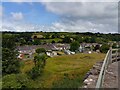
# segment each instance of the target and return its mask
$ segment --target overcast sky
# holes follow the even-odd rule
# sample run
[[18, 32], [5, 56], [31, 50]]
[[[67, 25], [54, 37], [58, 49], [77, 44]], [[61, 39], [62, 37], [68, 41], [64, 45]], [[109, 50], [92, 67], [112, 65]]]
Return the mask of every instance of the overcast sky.
[[54, 32], [52, 31], [59, 32], [94, 32], [109, 33], [113, 33], [118, 32], [118, 2], [94, 2], [23, 2], [23, 0], [17, 0], [21, 2], [16, 2], [14, 1], [16, 0], [11, 0], [15, 2], [3, 2], [2, 3], [0, 6], [0, 12], [0, 17], [2, 17], [2, 30], [5, 31], [37, 31]]

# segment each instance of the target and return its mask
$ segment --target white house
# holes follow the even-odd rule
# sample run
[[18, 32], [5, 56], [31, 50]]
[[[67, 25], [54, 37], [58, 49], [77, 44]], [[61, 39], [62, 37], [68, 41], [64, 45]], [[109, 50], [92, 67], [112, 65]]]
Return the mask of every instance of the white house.
[[57, 52], [53, 51], [48, 51], [46, 52], [47, 56], [51, 57], [56, 56], [57, 56]]

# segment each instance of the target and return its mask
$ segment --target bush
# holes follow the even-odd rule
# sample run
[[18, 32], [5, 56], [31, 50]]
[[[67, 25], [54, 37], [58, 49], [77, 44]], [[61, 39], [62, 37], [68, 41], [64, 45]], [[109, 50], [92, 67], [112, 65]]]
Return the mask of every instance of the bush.
[[4, 76], [2, 80], [2, 88], [31, 88], [32, 86], [32, 82], [29, 78], [29, 76], [28, 78], [26, 74], [10, 74], [5, 76]]
[[40, 45], [41, 44], [40, 39], [34, 39], [33, 43], [32, 41], [33, 45]]
[[41, 53], [45, 53], [47, 51], [43, 48], [38, 48], [37, 50], [36, 48], [36, 53], [40, 54]]
[[112, 48], [117, 48], [117, 44], [115, 43], [113, 43]]
[[30, 72], [29, 71], [29, 75], [32, 79], [36, 79], [39, 75], [40, 77], [40, 75], [42, 71], [42, 69], [41, 69], [36, 66], [35, 67], [34, 66]]
[[107, 51], [108, 51], [110, 46], [108, 44], [104, 44], [100, 47], [100, 51], [103, 53], [107, 53]]
[[53, 39], [51, 43], [55, 43], [55, 41]]
[[65, 43], [70, 43], [71, 41], [70, 37], [67, 36], [63, 38], [62, 42]]
[[76, 41], [70, 44], [70, 49], [71, 51], [75, 51], [78, 50], [79, 46], [80, 46], [78, 42]]

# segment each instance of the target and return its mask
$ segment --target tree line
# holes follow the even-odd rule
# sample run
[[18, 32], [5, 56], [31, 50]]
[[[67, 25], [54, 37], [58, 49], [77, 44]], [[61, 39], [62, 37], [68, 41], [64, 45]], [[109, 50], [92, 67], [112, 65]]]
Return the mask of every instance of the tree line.
[[[15, 43], [16, 41], [18, 45], [36, 45], [45, 44], [48, 42], [44, 41], [47, 39], [48, 40], [52, 39], [51, 43], [70, 43], [76, 41], [80, 43], [84, 42], [87, 43], [103, 43], [101, 44], [111, 41], [118, 41], [116, 42], [120, 41], [120, 35], [118, 34], [114, 34], [108, 33], [110, 34], [94, 33], [88, 33], [90, 32], [82, 33], [77, 33], [79, 32], [73, 33], [69, 33], [65, 32], [67, 33], [63, 32], [65, 33], [61, 32], [43, 32], [39, 33], [27, 32], [20, 32], [22, 33], [14, 32], [15, 33], [11, 32], [3, 32], [3, 34], [6, 33], [11, 34], [15, 36]], [[39, 38], [38, 35], [42, 35], [44, 37]], [[55, 41], [55, 40], [57, 38], [61, 40]]]

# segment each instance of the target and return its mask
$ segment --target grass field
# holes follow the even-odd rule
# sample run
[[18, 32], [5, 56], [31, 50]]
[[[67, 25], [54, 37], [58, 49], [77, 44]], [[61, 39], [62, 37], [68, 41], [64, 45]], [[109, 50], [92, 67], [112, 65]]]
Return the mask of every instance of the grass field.
[[[83, 79], [85, 75], [92, 67], [95, 63], [104, 59], [105, 55], [106, 54], [100, 54], [102, 53], [96, 54], [98, 53], [95, 53], [91, 54], [81, 54], [69, 55], [57, 56], [52, 58], [48, 58], [47, 61], [46, 66], [45, 66], [43, 74], [34, 81], [34, 89], [35, 87], [50, 88], [76, 88], [81, 86], [83, 81]], [[21, 72], [24, 73], [30, 70], [34, 65], [32, 60], [28, 60], [30, 61], [26, 61], [22, 62], [24, 63], [21, 69]]]
[[57, 42], [62, 41], [62, 39], [56, 38], [54, 39], [44, 39], [40, 41], [50, 43], [53, 41]]
[[31, 67], [35, 67], [34, 66], [33, 60], [25, 60], [27, 61], [23, 61], [19, 64], [21, 64], [21, 68], [20, 69], [22, 73], [24, 73], [29, 71], [33, 68]]

